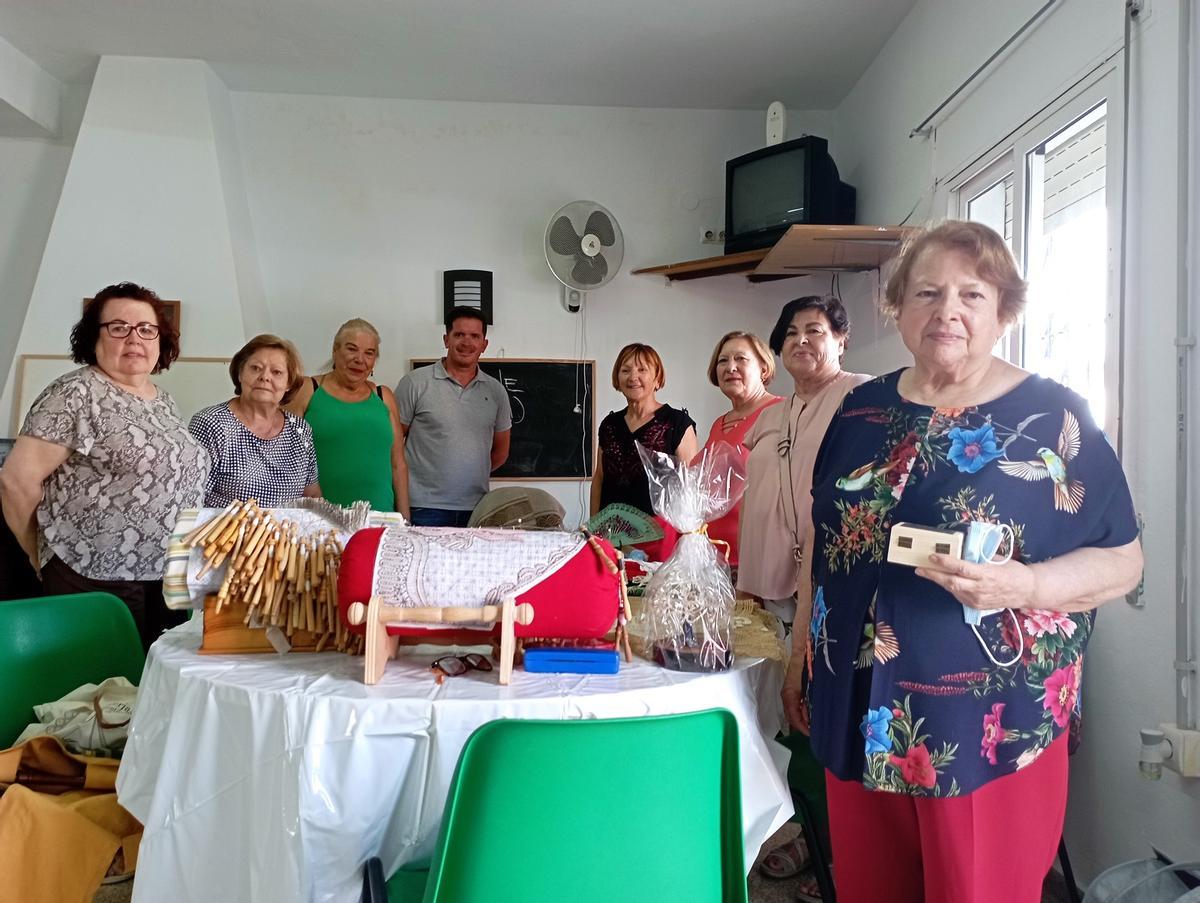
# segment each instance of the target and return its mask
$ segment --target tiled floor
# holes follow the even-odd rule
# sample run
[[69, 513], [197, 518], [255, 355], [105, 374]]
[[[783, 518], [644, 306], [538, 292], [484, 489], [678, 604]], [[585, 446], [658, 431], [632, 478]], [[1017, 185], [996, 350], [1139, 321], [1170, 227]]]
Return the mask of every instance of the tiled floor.
[[117, 884], [103, 886], [94, 898], [93, 903], [129, 903], [132, 893], [133, 881], [128, 881]]

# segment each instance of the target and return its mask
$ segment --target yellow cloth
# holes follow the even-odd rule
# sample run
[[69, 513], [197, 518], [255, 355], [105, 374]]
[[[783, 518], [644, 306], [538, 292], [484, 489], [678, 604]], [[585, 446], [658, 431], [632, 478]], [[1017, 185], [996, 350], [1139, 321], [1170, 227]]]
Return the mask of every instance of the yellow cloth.
[[[111, 759], [90, 759], [68, 753], [55, 738], [42, 736], [0, 753], [0, 876], [0, 903], [90, 903], [118, 850], [123, 851], [126, 871], [134, 870], [143, 826], [118, 804], [113, 788], [118, 762]], [[28, 781], [51, 792], [36, 792], [26, 785]]]

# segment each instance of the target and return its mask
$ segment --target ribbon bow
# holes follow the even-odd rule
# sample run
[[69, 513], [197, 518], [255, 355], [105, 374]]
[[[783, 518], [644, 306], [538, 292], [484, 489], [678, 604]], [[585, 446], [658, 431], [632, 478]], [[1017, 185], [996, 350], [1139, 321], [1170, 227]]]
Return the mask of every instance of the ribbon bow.
[[680, 536], [695, 534], [703, 535], [712, 545], [719, 547], [723, 547], [722, 553], [727, 564], [728, 564], [731, 551], [731, 545], [726, 541], [712, 538], [708, 534], [708, 524], [704, 523], [698, 530], [682, 532]]

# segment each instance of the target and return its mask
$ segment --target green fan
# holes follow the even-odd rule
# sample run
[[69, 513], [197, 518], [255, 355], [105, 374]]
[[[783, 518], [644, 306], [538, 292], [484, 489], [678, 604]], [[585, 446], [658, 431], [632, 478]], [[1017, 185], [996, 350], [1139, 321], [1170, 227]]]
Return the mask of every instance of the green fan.
[[662, 539], [664, 535], [661, 526], [648, 515], [635, 507], [621, 503], [615, 503], [607, 506], [587, 521], [587, 529], [596, 536], [606, 539], [616, 547], [625, 547]]

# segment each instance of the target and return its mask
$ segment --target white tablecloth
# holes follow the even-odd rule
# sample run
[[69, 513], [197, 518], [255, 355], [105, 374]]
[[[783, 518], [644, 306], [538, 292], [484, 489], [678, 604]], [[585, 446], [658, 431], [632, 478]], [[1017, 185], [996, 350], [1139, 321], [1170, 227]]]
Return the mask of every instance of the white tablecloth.
[[[134, 903], [347, 902], [359, 900], [362, 862], [380, 854], [387, 872], [432, 853], [452, 775], [465, 740], [482, 723], [501, 718], [568, 719], [638, 716], [727, 707], [739, 724], [744, 836], [747, 867], [760, 846], [793, 813], [785, 778], [787, 752], [772, 740], [782, 724], [780, 664], [759, 659], [739, 660], [729, 673], [699, 676], [668, 671], [636, 658], [615, 676], [531, 674], [516, 669], [510, 687], [499, 687], [494, 672], [470, 672], [436, 686], [427, 664], [444, 651], [402, 653], [374, 688], [361, 683], [362, 660], [337, 653], [287, 655], [198, 656], [199, 626], [192, 622], [165, 635], [151, 649], [117, 784], [119, 801], [145, 825], [133, 892]], [[623, 767], [642, 767], [633, 754]]]

